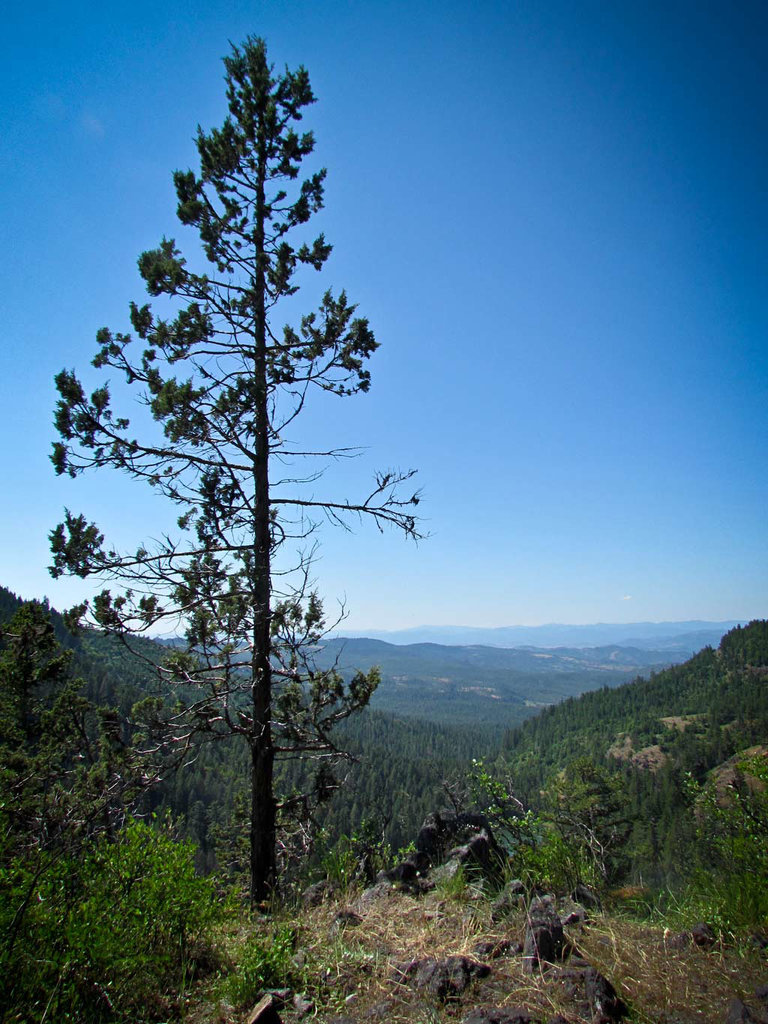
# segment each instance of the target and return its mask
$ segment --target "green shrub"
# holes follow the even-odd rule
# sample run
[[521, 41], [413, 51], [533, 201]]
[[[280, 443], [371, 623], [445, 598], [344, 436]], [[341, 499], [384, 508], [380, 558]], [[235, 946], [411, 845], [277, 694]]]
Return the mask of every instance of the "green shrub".
[[736, 934], [768, 928], [768, 757], [757, 755], [742, 761], [735, 766], [732, 779], [725, 784], [716, 777], [700, 790], [691, 781], [697, 825], [697, 856], [683, 900], [690, 917], [702, 918], [722, 932]]
[[328, 849], [321, 857], [321, 865], [325, 878], [346, 888], [355, 883], [369, 884], [373, 881], [380, 870], [389, 866], [392, 859], [392, 850], [383, 835], [383, 828], [373, 819], [365, 818], [350, 835], [341, 835], [332, 848]]
[[600, 880], [593, 861], [587, 856], [582, 848], [540, 822], [541, 827], [537, 841], [519, 847], [511, 865], [513, 875], [520, 878], [528, 887], [537, 886], [558, 893], [568, 893], [579, 883], [595, 886]]
[[175, 842], [168, 828], [157, 829], [133, 820], [112, 841], [104, 837], [84, 845], [78, 856], [47, 857], [39, 850], [33, 858], [3, 860], [0, 872], [2, 947], [0, 998], [7, 1010], [21, 1012], [20, 1020], [93, 1021], [128, 1019], [135, 1021], [142, 1006], [183, 984], [191, 969], [190, 946], [204, 934], [219, 913], [211, 880], [195, 877], [192, 844]]
[[265, 989], [291, 987], [297, 976], [297, 969], [293, 961], [296, 939], [296, 930], [289, 926], [283, 926], [276, 929], [271, 936], [252, 938], [243, 948], [236, 967], [227, 980], [226, 987], [228, 996], [236, 1006], [243, 1007], [256, 1001]]

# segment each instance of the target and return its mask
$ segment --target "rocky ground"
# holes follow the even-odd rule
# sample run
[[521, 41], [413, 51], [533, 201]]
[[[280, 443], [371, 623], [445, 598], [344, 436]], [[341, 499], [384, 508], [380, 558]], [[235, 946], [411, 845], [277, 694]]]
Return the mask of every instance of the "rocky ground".
[[[520, 881], [493, 878], [497, 851], [487, 822], [478, 815], [431, 815], [425, 823], [408, 858], [367, 887], [341, 889], [324, 882], [310, 888], [294, 914], [284, 909], [240, 925], [226, 938], [230, 960], [225, 956], [219, 978], [192, 992], [182, 1018], [190, 1024], [274, 1024], [313, 1020], [325, 1024], [362, 1024], [367, 1021], [481, 1024], [601, 1024], [623, 1020], [637, 1024], [734, 1024], [753, 1021], [768, 1024], [768, 944], [757, 936], [738, 945], [721, 941], [704, 921], [685, 931], [672, 931], [604, 910], [595, 893], [581, 885], [566, 897], [527, 891]], [[231, 985], [256, 950], [258, 964], [269, 963], [270, 983], [259, 984], [259, 966], [251, 986]]]
[[[335, 898], [303, 912], [297, 922], [291, 984], [270, 992], [259, 1019], [251, 1015], [259, 999], [247, 1006], [234, 1007], [212, 990], [187, 1018], [191, 1023], [242, 1024], [255, 1018], [266, 1024], [303, 1020], [350, 1024], [367, 1021], [465, 1022], [471, 1024], [523, 1024], [527, 1022], [583, 1024], [623, 1018], [645, 1024], [733, 1024], [737, 1021], [768, 1021], [768, 961], [763, 950], [739, 950], [716, 943], [701, 946], [656, 928], [626, 921], [597, 912], [564, 926], [561, 953], [550, 961], [534, 962], [525, 952], [531, 925], [524, 907], [494, 922], [491, 901], [478, 890], [468, 886], [448, 894], [438, 889], [420, 896], [394, 889], [348, 903]], [[267, 939], [274, 924], [265, 920], [256, 924], [252, 938]]]

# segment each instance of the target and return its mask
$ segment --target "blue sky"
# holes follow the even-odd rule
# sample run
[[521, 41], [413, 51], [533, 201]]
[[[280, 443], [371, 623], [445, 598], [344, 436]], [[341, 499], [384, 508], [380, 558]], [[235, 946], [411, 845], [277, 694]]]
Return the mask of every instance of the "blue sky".
[[111, 541], [133, 545], [172, 524], [174, 515], [132, 483], [107, 475], [62, 482], [49, 465], [54, 374], [66, 365], [87, 374], [98, 327], [126, 328], [128, 301], [142, 299], [135, 258], [166, 234], [191, 247], [194, 241], [175, 220], [171, 172], [194, 164], [193, 133], [224, 118], [221, 56], [250, 33], [264, 36], [277, 67], [306, 65], [319, 100], [306, 117], [317, 136], [317, 160], [329, 169], [325, 208], [317, 223], [335, 247], [323, 279], [303, 292], [296, 309], [310, 309], [324, 286], [345, 287], [380, 340], [370, 395], [311, 410], [302, 426], [311, 439], [366, 446], [362, 458], [328, 475], [327, 493], [361, 494], [374, 466], [418, 467], [428, 540], [417, 546], [363, 527], [354, 536], [325, 531], [315, 575], [329, 602], [346, 599], [351, 629], [407, 627], [429, 622], [493, 625], [518, 623], [747, 618], [768, 615], [767, 332], [768, 134], [767, 6], [756, 2], [350, 2], [109, 3], [99, 8], [76, 2], [13, 6], [4, 16], [0, 84], [2, 204], [2, 294], [0, 582], [26, 597], [45, 593], [61, 608], [85, 593], [83, 583], [48, 578], [47, 535], [66, 505], [97, 521]]

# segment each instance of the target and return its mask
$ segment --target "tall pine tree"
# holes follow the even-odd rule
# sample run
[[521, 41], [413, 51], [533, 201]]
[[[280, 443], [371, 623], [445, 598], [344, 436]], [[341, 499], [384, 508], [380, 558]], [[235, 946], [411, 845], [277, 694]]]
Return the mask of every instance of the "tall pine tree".
[[[341, 450], [317, 452], [293, 445], [287, 435], [314, 390], [342, 397], [369, 390], [370, 376], [364, 364], [377, 345], [369, 326], [344, 295], [326, 292], [318, 310], [305, 314], [295, 326], [275, 323], [282, 302], [297, 291], [297, 271], [322, 268], [332, 250], [322, 235], [307, 240], [302, 227], [323, 205], [323, 169], [300, 180], [301, 162], [313, 152], [314, 136], [295, 127], [314, 97], [304, 68], [275, 77], [262, 40], [250, 38], [225, 59], [229, 113], [221, 128], [197, 134], [200, 170], [174, 173], [179, 220], [197, 230], [208, 265], [205, 274], [193, 271], [172, 239], [139, 257], [139, 268], [149, 294], [181, 305], [174, 319], [163, 319], [148, 305], [131, 304], [132, 334], [100, 330], [94, 367], [119, 371], [162, 429], [134, 432], [128, 419], [113, 412], [109, 380], [89, 394], [74, 372], [64, 370], [55, 378], [60, 396], [55, 421], [60, 437], [51, 456], [58, 473], [74, 476], [93, 468], [112, 467], [148, 484], [178, 506], [178, 534], [128, 554], [109, 549], [96, 525], [71, 512], [51, 534], [54, 577], [66, 572], [114, 581], [82, 613], [102, 628], [122, 633], [151, 629], [181, 617], [186, 627], [187, 652], [177, 652], [164, 669], [185, 698], [181, 708], [165, 716], [165, 728], [182, 747], [199, 735], [237, 734], [249, 745], [251, 765], [251, 897], [263, 900], [275, 882], [277, 802], [272, 779], [277, 756], [318, 755], [314, 794], [323, 797], [334, 784], [328, 766], [338, 752], [329, 733], [334, 724], [368, 702], [377, 673], [359, 674], [345, 686], [336, 672], [317, 672], [310, 654], [324, 630], [322, 607], [310, 584], [310, 557], [300, 554], [291, 573], [279, 549], [310, 536], [320, 516], [345, 525], [349, 519], [367, 519], [417, 537], [416, 495], [400, 492], [413, 471], [378, 473], [368, 495], [357, 500], [316, 497], [317, 460], [341, 455]], [[310, 796], [296, 793], [289, 803], [307, 809]], [[307, 459], [306, 473], [281, 468]]]

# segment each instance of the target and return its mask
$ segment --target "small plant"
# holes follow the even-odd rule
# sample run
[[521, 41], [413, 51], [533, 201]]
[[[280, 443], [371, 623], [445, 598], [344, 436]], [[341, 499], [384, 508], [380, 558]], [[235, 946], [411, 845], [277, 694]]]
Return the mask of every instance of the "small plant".
[[346, 889], [352, 884], [360, 882], [368, 884], [374, 880], [378, 872], [388, 865], [392, 857], [391, 849], [383, 836], [383, 829], [371, 818], [362, 821], [358, 827], [349, 835], [342, 835], [331, 849], [326, 852], [321, 860], [321, 866], [325, 876], [329, 881], [334, 882]]
[[321, 868], [325, 877], [328, 881], [336, 884], [345, 889], [349, 886], [354, 878], [357, 864], [356, 858], [350, 846], [348, 837], [341, 837], [334, 847], [324, 854], [321, 861]]
[[267, 988], [293, 987], [298, 981], [298, 970], [293, 960], [296, 943], [296, 930], [288, 925], [277, 927], [270, 936], [251, 938], [242, 948], [236, 968], [229, 976], [226, 983], [227, 994], [236, 1006], [244, 1006], [255, 1002]]
[[437, 887], [442, 897], [446, 899], [459, 901], [466, 898], [469, 888], [469, 883], [463, 868], [459, 867], [453, 872], [444, 875], [437, 880]]
[[579, 882], [595, 887], [600, 880], [594, 863], [579, 846], [564, 838], [543, 822], [539, 822], [540, 828], [536, 843], [521, 846], [513, 859], [516, 876], [529, 886], [536, 885], [558, 893], [570, 892]]

